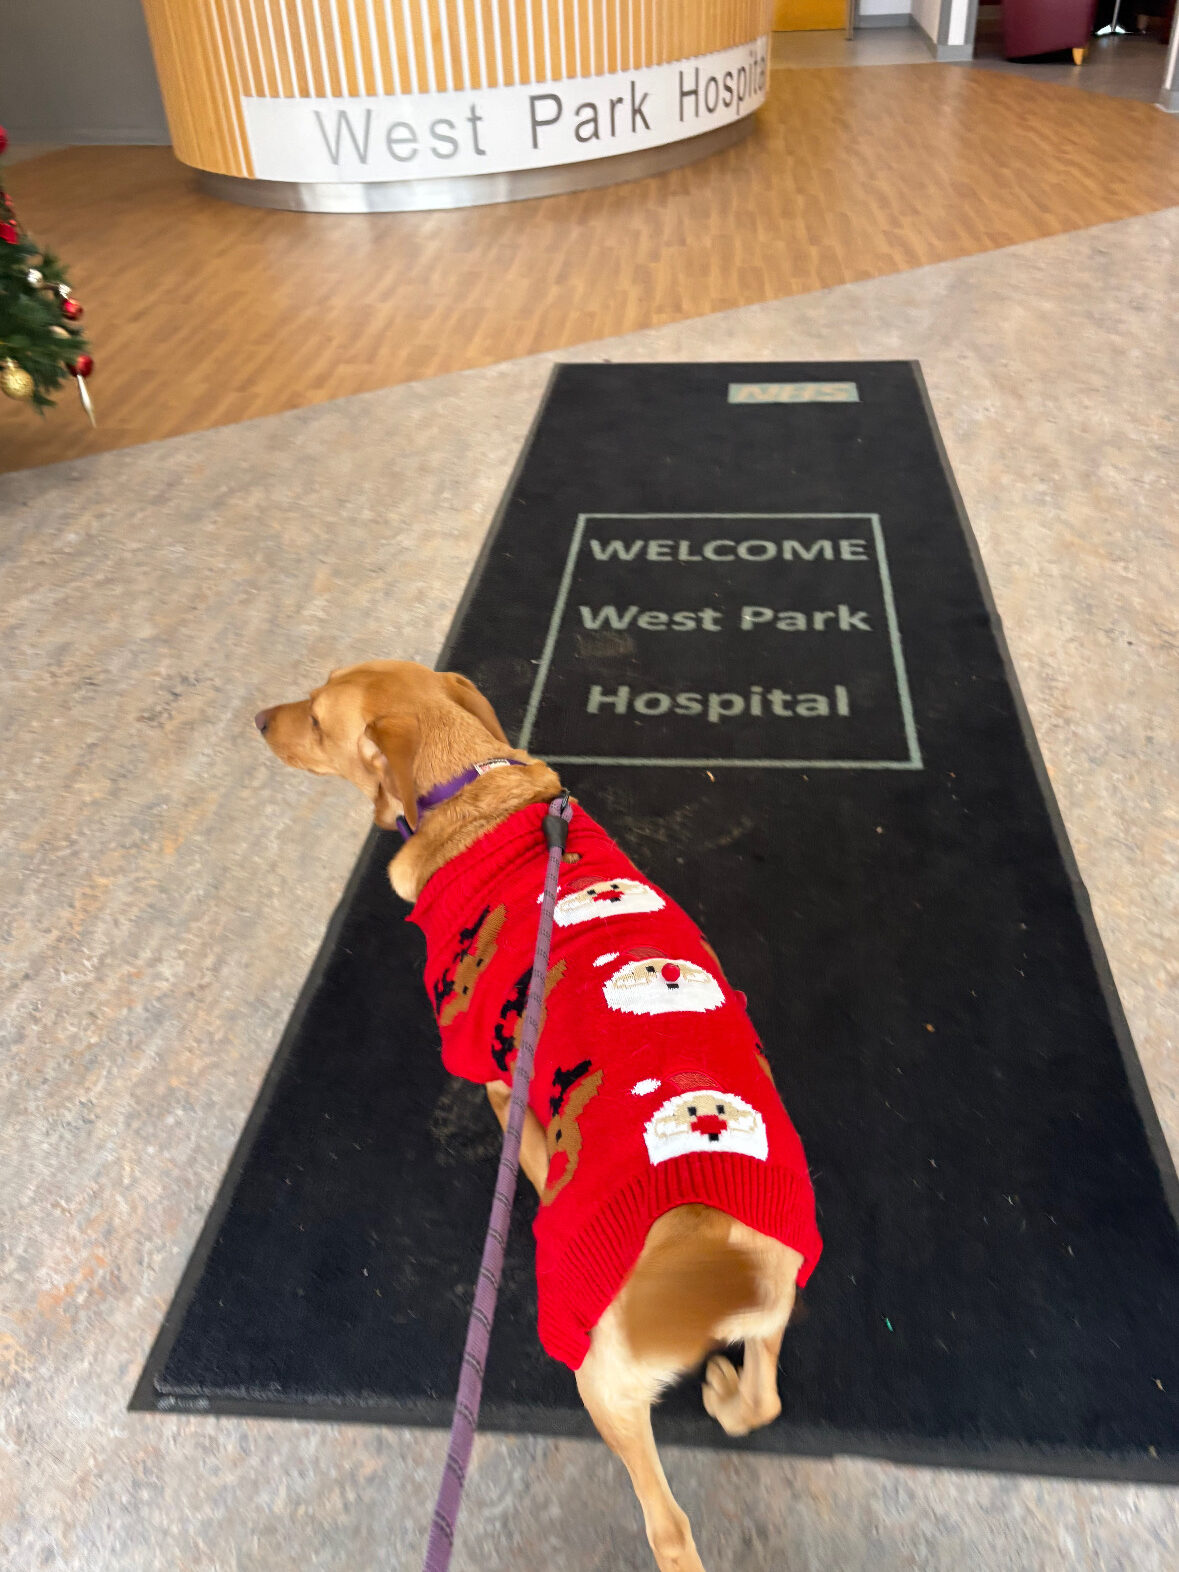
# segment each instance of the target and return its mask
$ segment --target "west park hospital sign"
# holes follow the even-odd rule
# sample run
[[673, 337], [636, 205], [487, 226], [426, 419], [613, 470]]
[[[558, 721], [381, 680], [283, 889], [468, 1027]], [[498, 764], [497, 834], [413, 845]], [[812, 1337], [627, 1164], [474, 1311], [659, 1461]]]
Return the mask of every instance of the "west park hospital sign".
[[474, 90], [366, 98], [293, 98], [245, 97], [241, 99], [256, 178], [300, 182], [365, 182], [462, 176], [556, 166], [657, 147], [710, 131], [747, 116], [765, 101], [768, 76], [768, 41], [763, 39], [695, 59], [585, 79]]

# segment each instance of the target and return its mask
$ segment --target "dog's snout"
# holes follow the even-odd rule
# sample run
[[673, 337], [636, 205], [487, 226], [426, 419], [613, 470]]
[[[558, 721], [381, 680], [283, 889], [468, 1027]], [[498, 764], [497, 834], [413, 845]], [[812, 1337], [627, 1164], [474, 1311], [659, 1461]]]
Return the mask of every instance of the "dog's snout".
[[260, 710], [255, 716], [254, 723], [256, 727], [261, 734], [265, 735], [274, 713], [273, 707]]

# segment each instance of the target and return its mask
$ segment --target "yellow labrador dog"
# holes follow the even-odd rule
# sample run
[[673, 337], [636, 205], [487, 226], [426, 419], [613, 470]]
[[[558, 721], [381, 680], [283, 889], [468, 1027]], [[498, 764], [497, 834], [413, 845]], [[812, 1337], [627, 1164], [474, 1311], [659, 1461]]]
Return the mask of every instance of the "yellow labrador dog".
[[[777, 1359], [804, 1261], [804, 1253], [708, 1204], [681, 1204], [664, 1211], [649, 1227], [636, 1262], [589, 1333], [589, 1349], [575, 1371], [581, 1397], [603, 1439], [627, 1467], [643, 1512], [647, 1535], [660, 1572], [704, 1572], [688, 1519], [673, 1497], [656, 1453], [650, 1408], [667, 1386], [705, 1361], [703, 1404], [731, 1436], [774, 1421], [781, 1408], [777, 1387]], [[389, 865], [392, 887], [405, 901], [416, 902], [433, 875], [517, 814], [560, 794], [560, 780], [545, 763], [511, 747], [489, 703], [468, 679], [408, 662], [374, 661], [334, 671], [308, 698], [262, 710], [255, 725], [281, 761], [316, 774], [343, 777], [366, 794], [379, 827], [394, 828], [402, 815], [413, 833]], [[579, 1129], [601, 1077], [585, 1076], [565, 1102], [557, 1096], [548, 1128], [531, 1108], [523, 1134], [521, 1165], [544, 1205], [556, 1194], [581, 1146]], [[496, 941], [486, 924], [462, 955], [472, 978]], [[502, 1126], [511, 1092], [506, 1078], [487, 1080], [487, 1095]], [[688, 1110], [701, 1130], [723, 1127], [719, 1102], [701, 1118], [689, 1097]], [[419, 803], [470, 772], [471, 781], [424, 812]], [[741, 1372], [718, 1349], [740, 1342], [746, 1346]], [[618, 890], [590, 888], [576, 899], [614, 899]], [[676, 1030], [689, 1031], [699, 1016], [675, 1016]], [[767, 1079], [770, 1071], [759, 1050], [757, 1056]]]

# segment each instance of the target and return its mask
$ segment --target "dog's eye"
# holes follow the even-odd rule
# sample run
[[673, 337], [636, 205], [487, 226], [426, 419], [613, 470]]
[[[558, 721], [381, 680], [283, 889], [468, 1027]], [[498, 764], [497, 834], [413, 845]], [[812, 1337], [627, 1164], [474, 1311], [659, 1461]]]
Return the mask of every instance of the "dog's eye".
[[314, 713], [310, 713], [310, 719], [312, 728], [318, 734], [321, 730], [320, 723]]

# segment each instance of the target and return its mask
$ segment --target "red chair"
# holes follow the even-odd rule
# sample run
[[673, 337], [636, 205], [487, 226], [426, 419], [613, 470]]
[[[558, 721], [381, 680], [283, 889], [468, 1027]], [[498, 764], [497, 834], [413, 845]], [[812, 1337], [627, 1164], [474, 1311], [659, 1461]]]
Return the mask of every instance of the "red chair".
[[1097, 0], [1002, 0], [1002, 14], [1005, 58], [1016, 59], [1070, 49], [1079, 65], [1093, 30]]

